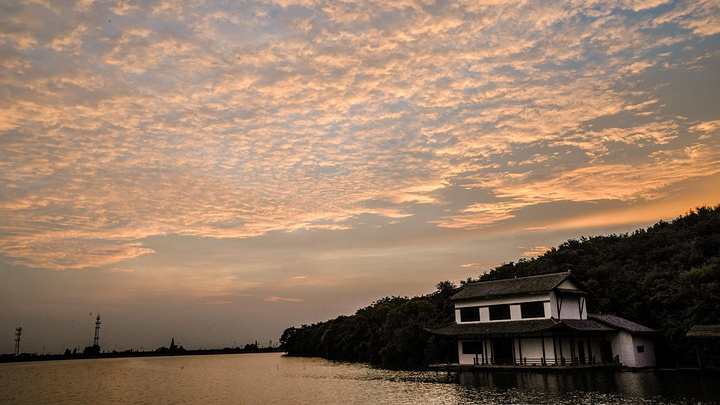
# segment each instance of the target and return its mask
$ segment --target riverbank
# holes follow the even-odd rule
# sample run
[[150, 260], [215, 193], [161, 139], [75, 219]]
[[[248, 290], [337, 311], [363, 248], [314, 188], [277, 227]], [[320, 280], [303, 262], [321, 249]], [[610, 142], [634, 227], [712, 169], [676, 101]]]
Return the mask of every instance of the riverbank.
[[265, 348], [249, 350], [241, 349], [226, 348], [224, 349], [207, 349], [176, 351], [128, 351], [118, 352], [116, 351], [89, 355], [83, 354], [49, 354], [45, 355], [29, 354], [22, 354], [18, 356], [8, 355], [0, 355], [0, 363], [32, 362], [43, 361], [69, 360], [111, 358], [144, 357], [192, 356], [205, 355], [236, 354], [259, 353], [283, 353], [283, 350], [276, 348]]

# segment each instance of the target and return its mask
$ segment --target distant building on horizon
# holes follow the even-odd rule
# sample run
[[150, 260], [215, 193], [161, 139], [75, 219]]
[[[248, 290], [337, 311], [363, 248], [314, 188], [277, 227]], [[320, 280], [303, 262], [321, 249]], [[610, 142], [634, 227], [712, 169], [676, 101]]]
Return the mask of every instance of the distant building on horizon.
[[539, 275], [469, 283], [451, 298], [455, 306], [455, 323], [429, 331], [434, 334], [456, 337], [460, 365], [491, 366], [499, 365], [587, 367], [600, 365], [615, 364], [636, 368], [656, 366], [653, 339], [657, 331], [613, 315], [588, 314], [586, 303], [589, 292], [569, 271]]

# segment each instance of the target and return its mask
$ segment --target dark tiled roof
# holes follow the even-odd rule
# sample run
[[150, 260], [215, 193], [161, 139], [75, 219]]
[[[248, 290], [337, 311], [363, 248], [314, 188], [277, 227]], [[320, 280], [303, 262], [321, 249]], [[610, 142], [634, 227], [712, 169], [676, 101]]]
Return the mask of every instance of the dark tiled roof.
[[686, 337], [695, 338], [720, 338], [720, 325], [693, 325], [686, 335]]
[[569, 278], [574, 282], [585, 292], [587, 292], [586, 288], [579, 283], [569, 272], [563, 272], [497, 280], [476, 282], [467, 284], [450, 299], [457, 300], [480, 298], [486, 298], [512, 295], [542, 293], [551, 291], [564, 281]]
[[435, 329], [428, 329], [429, 332], [440, 335], [451, 336], [477, 336], [536, 333], [554, 330], [565, 330], [569, 329], [577, 331], [592, 331], [603, 332], [612, 331], [613, 329], [591, 320], [567, 320], [545, 319], [532, 320], [495, 322], [458, 324], [451, 324]]
[[459, 324], [454, 323], [435, 329], [427, 329], [432, 333], [441, 335], [454, 336], [487, 335], [529, 333], [538, 332], [553, 329], [556, 325], [556, 321], [552, 319], [541, 319], [537, 320], [515, 321], [494, 322]]
[[589, 314], [588, 318], [599, 322], [605, 325], [632, 333], [655, 333], [658, 331], [655, 330], [636, 323], [620, 317], [613, 315]]
[[602, 324], [591, 319], [585, 319], [581, 320], [577, 319], [564, 319], [559, 322], [571, 329], [578, 331], [598, 331], [603, 332], [612, 331], [616, 330], [611, 327]]

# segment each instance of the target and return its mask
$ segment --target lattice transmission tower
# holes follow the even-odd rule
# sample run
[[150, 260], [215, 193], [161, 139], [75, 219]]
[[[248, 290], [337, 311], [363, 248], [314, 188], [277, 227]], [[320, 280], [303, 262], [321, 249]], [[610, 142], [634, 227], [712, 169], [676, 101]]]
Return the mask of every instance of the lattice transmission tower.
[[100, 319], [100, 315], [98, 314], [96, 319], [95, 326], [95, 330], [94, 341], [93, 345], [96, 346], [98, 346], [99, 340], [99, 332], [101, 323]]
[[18, 356], [20, 352], [20, 340], [22, 331], [22, 327], [17, 327], [16, 330], [15, 335], [16, 335], [15, 339], [15, 343], [14, 356]]

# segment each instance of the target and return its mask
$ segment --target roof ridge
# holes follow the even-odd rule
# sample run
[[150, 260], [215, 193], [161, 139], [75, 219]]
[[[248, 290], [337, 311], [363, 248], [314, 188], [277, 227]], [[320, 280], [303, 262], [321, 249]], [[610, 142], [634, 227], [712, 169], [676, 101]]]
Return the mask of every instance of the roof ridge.
[[572, 274], [570, 270], [565, 271], [548, 273], [537, 274], [521, 276], [514, 276], [497, 279], [483, 281], [483, 280], [474, 281], [466, 284], [491, 283], [495, 282], [511, 280], [518, 279], [523, 279], [537, 277], [565, 274]]

